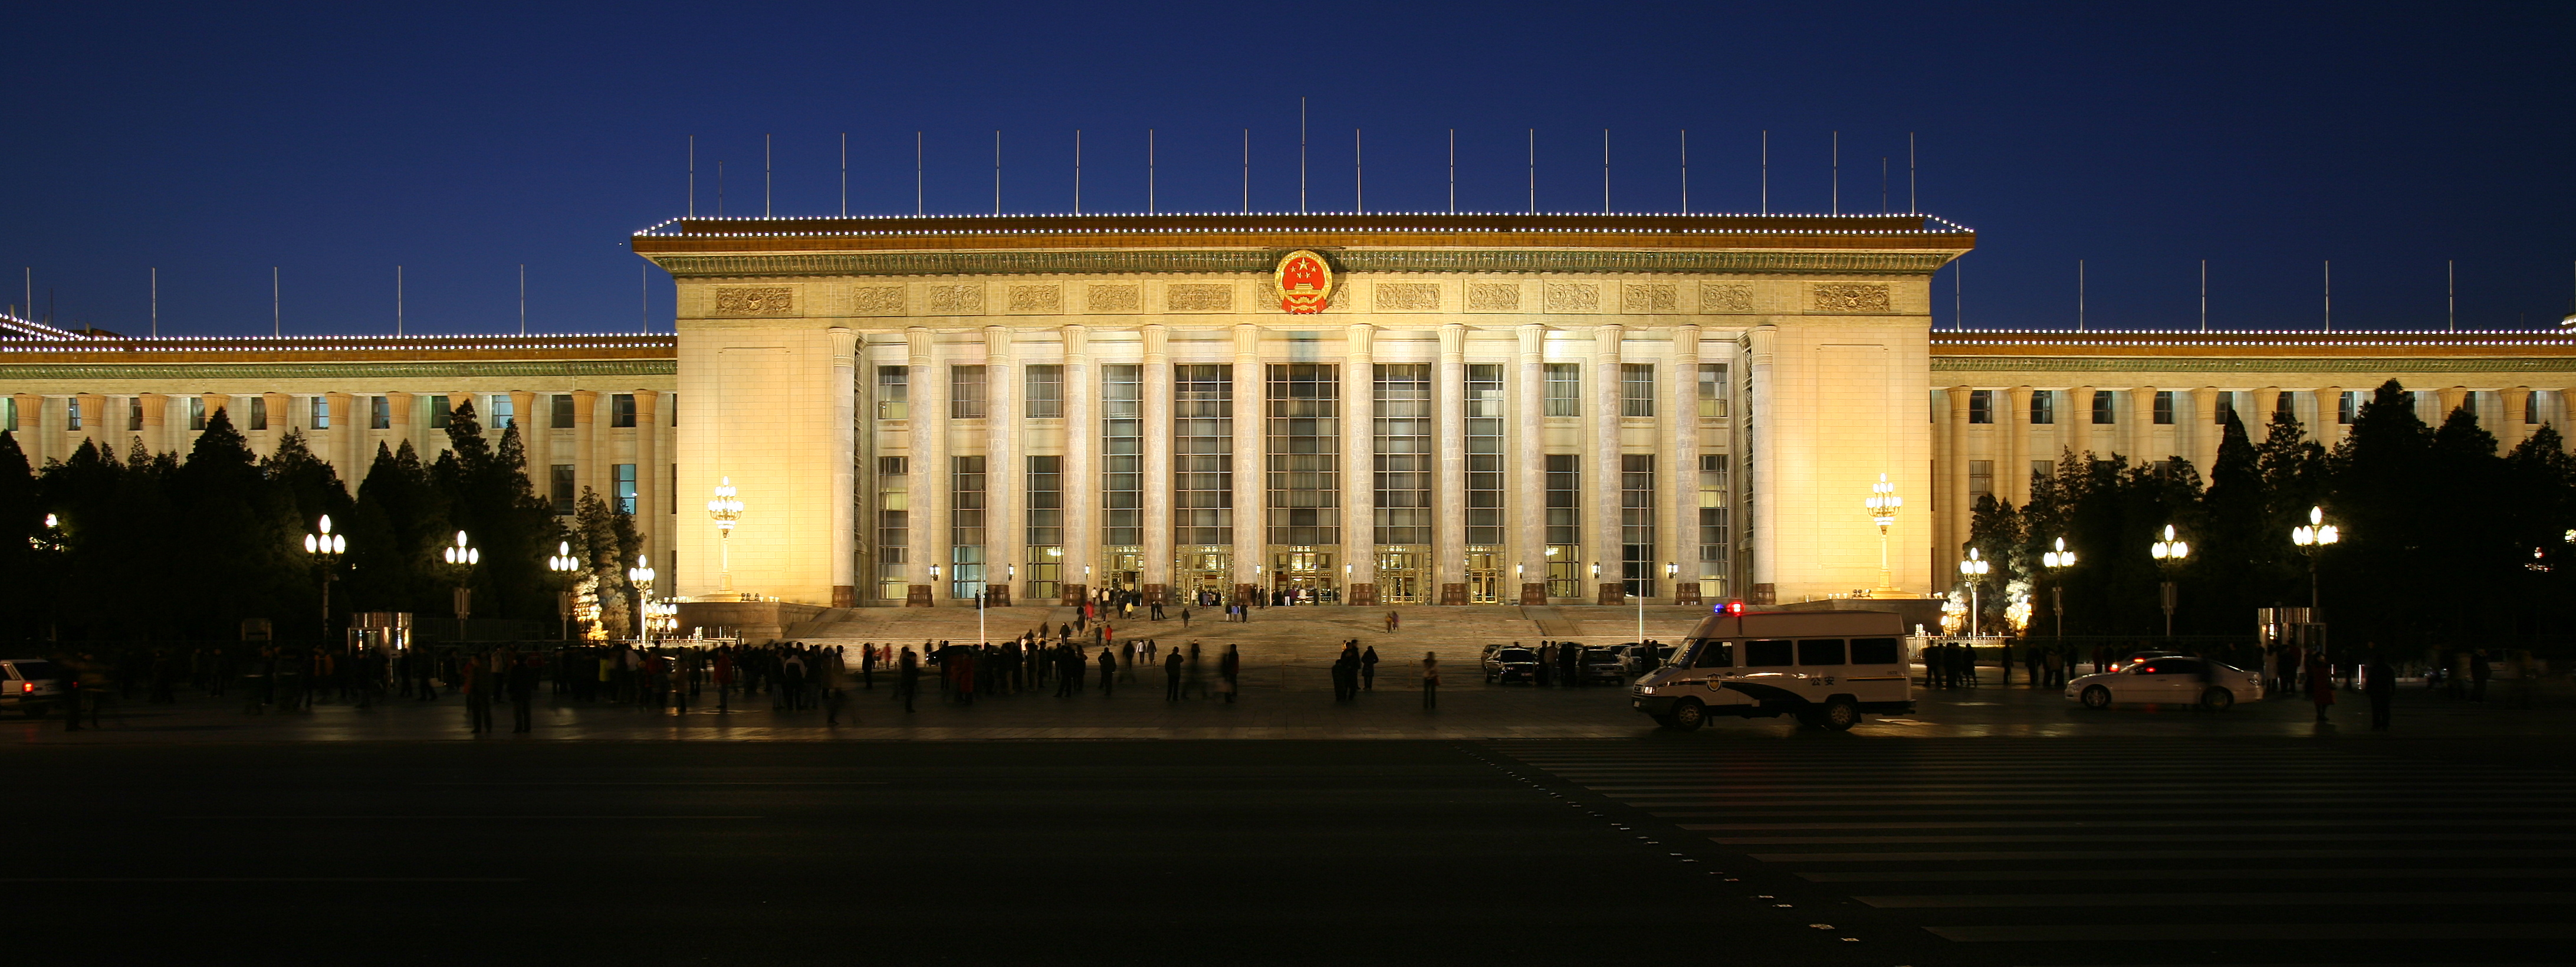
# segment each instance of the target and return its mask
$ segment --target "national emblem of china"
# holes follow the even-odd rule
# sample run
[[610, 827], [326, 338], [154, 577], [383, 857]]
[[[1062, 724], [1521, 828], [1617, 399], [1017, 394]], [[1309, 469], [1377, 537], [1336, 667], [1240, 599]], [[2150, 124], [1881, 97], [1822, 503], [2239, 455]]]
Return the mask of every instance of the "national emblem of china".
[[1322, 312], [1327, 306], [1333, 282], [1331, 269], [1319, 254], [1306, 250], [1298, 250], [1283, 256], [1274, 271], [1275, 284], [1280, 296], [1283, 310], [1292, 314], [1310, 314]]

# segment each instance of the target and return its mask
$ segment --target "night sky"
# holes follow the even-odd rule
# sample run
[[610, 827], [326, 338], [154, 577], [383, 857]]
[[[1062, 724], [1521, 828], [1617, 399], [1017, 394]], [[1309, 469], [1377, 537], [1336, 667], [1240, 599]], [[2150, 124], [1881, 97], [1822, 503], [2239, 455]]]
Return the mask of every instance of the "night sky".
[[[2457, 260], [2460, 328], [2553, 327], [2576, 290], [2576, 5], [2054, 5], [1970, 10], [1939, 4], [819, 5], [125, 5], [18, 4], [6, 32], [0, 303], [25, 303], [23, 267], [33, 267], [36, 314], [137, 335], [149, 329], [149, 270], [159, 268], [162, 334], [268, 334], [271, 265], [281, 270], [287, 334], [391, 333], [401, 264], [408, 332], [516, 332], [521, 263], [532, 332], [671, 328], [670, 284], [624, 248], [627, 234], [686, 210], [685, 138], [697, 135], [697, 209], [731, 215], [763, 211], [763, 134], [774, 136], [774, 213], [823, 216], [841, 211], [840, 135], [848, 133], [848, 211], [910, 214], [914, 131], [923, 132], [931, 213], [991, 212], [993, 131], [1002, 131], [1004, 211], [1070, 211], [1075, 129], [1083, 129], [1083, 210], [1143, 210], [1147, 128], [1157, 130], [1156, 206], [1163, 211], [1239, 208], [1243, 129], [1250, 128], [1252, 208], [1296, 209], [1298, 97], [1311, 98], [1310, 207], [1351, 208], [1353, 128], [1362, 129], [1369, 210], [1446, 209], [1448, 131], [1455, 128], [1460, 209], [1523, 210], [1527, 129], [1536, 128], [1539, 208], [1600, 211], [1602, 130], [1610, 129], [1610, 207], [1621, 212], [1680, 208], [1679, 131], [1688, 130], [1692, 211], [1755, 211], [1760, 131], [1769, 130], [1771, 211], [1822, 212], [1832, 207], [1829, 144], [1841, 132], [1840, 210], [1878, 212], [1883, 157], [1892, 211], [1908, 206], [1907, 135], [1919, 143], [1919, 208], [1979, 230], [1982, 245], [1964, 264], [1964, 314], [1971, 327], [2074, 327], [2082, 258], [2093, 328], [2198, 327], [2200, 260], [2206, 258], [2214, 328], [2316, 328], [2323, 320], [2323, 262], [2332, 260], [2336, 328], [2442, 328], [2445, 260]], [[1942, 272], [1935, 323], [1952, 326], [1953, 269]]]

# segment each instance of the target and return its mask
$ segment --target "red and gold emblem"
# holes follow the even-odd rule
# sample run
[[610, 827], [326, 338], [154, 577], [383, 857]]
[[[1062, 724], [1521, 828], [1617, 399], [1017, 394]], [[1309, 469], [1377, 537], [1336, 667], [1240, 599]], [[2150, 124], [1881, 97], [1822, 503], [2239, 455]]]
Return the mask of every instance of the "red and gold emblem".
[[1327, 306], [1333, 280], [1330, 268], [1320, 255], [1307, 249], [1287, 253], [1279, 262], [1274, 272], [1274, 278], [1284, 312], [1295, 314], [1310, 314], [1322, 312]]

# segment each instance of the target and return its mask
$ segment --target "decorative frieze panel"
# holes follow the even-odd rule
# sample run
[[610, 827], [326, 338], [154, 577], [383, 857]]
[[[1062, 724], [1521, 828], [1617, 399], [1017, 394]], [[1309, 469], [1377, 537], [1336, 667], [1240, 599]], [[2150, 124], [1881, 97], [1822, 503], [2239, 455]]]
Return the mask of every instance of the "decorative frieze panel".
[[1521, 285], [1511, 283], [1472, 282], [1467, 287], [1467, 310], [1474, 312], [1518, 312], [1521, 308]]
[[851, 296], [850, 315], [879, 317], [905, 315], [906, 309], [904, 289], [900, 286], [862, 286], [852, 289]]
[[1421, 311], [1438, 311], [1441, 307], [1440, 284], [1420, 282], [1381, 282], [1374, 285], [1374, 309], [1378, 311], [1416, 312]]
[[930, 315], [979, 315], [984, 313], [984, 287], [980, 285], [933, 285], [928, 288], [928, 306]]
[[1884, 284], [1850, 283], [1819, 283], [1811, 287], [1811, 311], [1822, 313], [1887, 313], [1893, 311], [1889, 286]]
[[1142, 286], [1134, 284], [1093, 284], [1088, 287], [1086, 295], [1086, 311], [1090, 313], [1136, 313], [1142, 311]]
[[1622, 285], [1624, 309], [1627, 314], [1667, 314], [1679, 312], [1678, 286], [1671, 283], [1627, 283]]
[[1165, 312], [1225, 312], [1233, 310], [1235, 286], [1225, 283], [1173, 283], [1166, 287]]
[[1745, 283], [1703, 283], [1700, 288], [1700, 312], [1705, 313], [1751, 313], [1756, 312], [1753, 285]]
[[773, 317], [794, 315], [793, 289], [785, 286], [721, 286], [716, 289], [714, 315], [722, 317]]
[[1008, 300], [1009, 312], [1017, 314], [1060, 314], [1063, 310], [1063, 289], [1059, 284], [1038, 285], [1010, 285]]
[[[653, 254], [652, 261], [679, 277], [844, 276], [942, 276], [995, 274], [1106, 275], [1139, 273], [1268, 274], [1275, 268], [1276, 253], [1261, 251], [1147, 251], [1001, 252], [884, 252], [809, 254]], [[1930, 275], [1954, 256], [1949, 252], [1801, 252], [1673, 250], [1626, 252], [1524, 250], [1474, 251], [1371, 250], [1336, 253], [1333, 261], [1338, 272], [1371, 273], [1429, 272], [1493, 274], [1551, 272], [1632, 274], [1742, 272], [1769, 274], [1866, 275]]]
[[1600, 309], [1600, 286], [1595, 283], [1551, 282], [1544, 285], [1544, 311], [1553, 314], [1569, 314], [1598, 313]]

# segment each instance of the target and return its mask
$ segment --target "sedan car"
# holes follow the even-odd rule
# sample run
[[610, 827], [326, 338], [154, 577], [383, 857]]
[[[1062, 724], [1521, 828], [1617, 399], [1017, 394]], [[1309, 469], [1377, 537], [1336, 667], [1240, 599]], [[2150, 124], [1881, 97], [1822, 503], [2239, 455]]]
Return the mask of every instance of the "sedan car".
[[2132, 661], [2117, 671], [2072, 678], [2064, 690], [2065, 697], [2092, 709], [2104, 709], [2115, 703], [2138, 703], [2197, 704], [2212, 710], [2225, 710], [2239, 701], [2258, 701], [2264, 696], [2260, 675], [2221, 663], [2193, 657], [2163, 656]]
[[1536, 652], [1523, 648], [1505, 647], [1494, 650], [1483, 659], [1482, 666], [1486, 681], [1490, 683], [1507, 683], [1514, 682], [1535, 683], [1540, 668]]
[[59, 667], [41, 659], [0, 660], [0, 708], [13, 708], [29, 716], [41, 715], [62, 700]]

